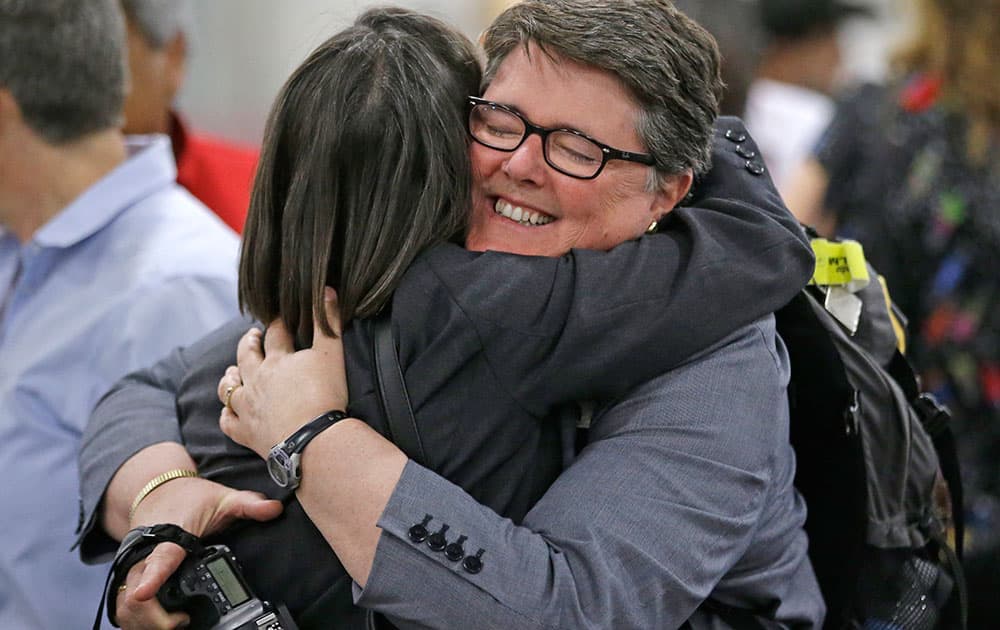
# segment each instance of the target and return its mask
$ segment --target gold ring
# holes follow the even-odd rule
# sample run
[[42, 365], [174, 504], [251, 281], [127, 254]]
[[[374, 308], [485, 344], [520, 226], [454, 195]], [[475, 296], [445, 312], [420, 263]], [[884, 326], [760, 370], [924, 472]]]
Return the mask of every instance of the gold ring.
[[127, 584], [121, 584], [118, 588], [117, 590], [119, 594], [124, 592], [128, 589]]
[[239, 386], [228, 386], [225, 391], [225, 408], [229, 410], [233, 415], [237, 415], [235, 411], [231, 405], [231, 400], [232, 396], [235, 391]]

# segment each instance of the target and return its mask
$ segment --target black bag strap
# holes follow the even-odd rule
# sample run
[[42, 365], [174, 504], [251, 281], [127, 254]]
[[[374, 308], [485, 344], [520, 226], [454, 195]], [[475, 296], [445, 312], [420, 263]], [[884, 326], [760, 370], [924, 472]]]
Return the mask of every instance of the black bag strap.
[[959, 555], [949, 545], [947, 541], [942, 539], [937, 541], [939, 550], [950, 570], [950, 574], [954, 581], [954, 587], [952, 597], [942, 611], [942, 627], [953, 628], [957, 630], [965, 630], [968, 626], [968, 587], [966, 583], [964, 571]]
[[920, 391], [919, 380], [908, 359], [897, 350], [888, 368], [889, 373], [901, 387], [930, 437], [938, 458], [941, 471], [951, 496], [955, 551], [959, 560], [963, 557], [965, 524], [964, 503], [964, 492], [956, 443], [951, 424], [951, 414], [947, 407], [938, 402], [932, 394]]
[[422, 465], [427, 462], [400, 365], [391, 326], [391, 311], [387, 306], [374, 319], [372, 341], [376, 383], [380, 399], [387, 421], [391, 439], [409, 458]]

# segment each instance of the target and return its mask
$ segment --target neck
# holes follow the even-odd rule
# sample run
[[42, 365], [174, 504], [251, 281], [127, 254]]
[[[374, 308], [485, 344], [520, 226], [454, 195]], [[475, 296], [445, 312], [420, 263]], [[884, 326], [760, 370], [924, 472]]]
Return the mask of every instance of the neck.
[[756, 73], [759, 77], [802, 87], [826, 94], [831, 92], [838, 62], [835, 34], [818, 34], [799, 40], [780, 40], [773, 43], [762, 57]]
[[769, 80], [796, 85], [803, 84], [802, 70], [801, 66], [797, 64], [796, 59], [790, 55], [780, 54], [766, 55], [760, 62], [758, 75]]
[[91, 134], [81, 139], [63, 145], [52, 145], [36, 137], [21, 138], [14, 151], [0, 146], [0, 154], [6, 153], [10, 159], [0, 159], [0, 223], [23, 243], [30, 241], [37, 231], [88, 189], [126, 160], [126, 151], [122, 136], [118, 130], [106, 130]]

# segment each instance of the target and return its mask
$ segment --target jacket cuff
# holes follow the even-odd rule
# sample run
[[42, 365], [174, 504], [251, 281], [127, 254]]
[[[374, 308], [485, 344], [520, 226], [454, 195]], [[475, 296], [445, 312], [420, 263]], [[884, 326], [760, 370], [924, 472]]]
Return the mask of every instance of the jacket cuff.
[[[404, 616], [411, 612], [414, 596], [459, 592], [464, 594], [464, 606], [470, 615], [481, 614], [499, 604], [511, 616], [523, 618], [525, 610], [517, 610], [510, 604], [519, 602], [518, 609], [529, 606], [534, 597], [511, 576], [534, 575], [538, 567], [516, 566], [526, 558], [547, 562], [549, 557], [547, 548], [540, 538], [483, 506], [459, 487], [410, 460], [377, 524], [382, 531], [366, 586], [354, 585], [355, 604], [393, 616], [394, 611]], [[521, 550], [516, 556], [503, 550], [508, 547]]]

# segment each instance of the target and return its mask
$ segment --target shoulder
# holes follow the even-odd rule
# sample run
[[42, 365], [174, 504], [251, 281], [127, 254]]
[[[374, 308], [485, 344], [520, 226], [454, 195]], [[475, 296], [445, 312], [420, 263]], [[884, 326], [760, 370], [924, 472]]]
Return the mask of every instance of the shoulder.
[[92, 346], [98, 349], [109, 371], [121, 375], [133, 370], [148, 366], [167, 355], [173, 349], [191, 344], [222, 324], [237, 316], [239, 312], [234, 283], [223, 279], [201, 276], [181, 275], [156, 282], [141, 283], [120, 292], [106, 304], [101, 320], [96, 325]]
[[108, 290], [103, 306], [105, 328], [123, 338], [134, 337], [139, 345], [162, 347], [156, 337], [170, 337], [167, 348], [191, 341], [237, 314], [237, 279], [239, 244], [237, 236], [199, 202], [177, 185], [172, 184], [128, 207], [107, 228], [98, 264]]
[[136, 203], [119, 215], [109, 227], [114, 233], [110, 240], [116, 244], [119, 265], [128, 263], [137, 288], [169, 279], [183, 277], [212, 279], [230, 282], [235, 286], [239, 252], [239, 237], [205, 206], [179, 185], [171, 184]]
[[867, 129], [885, 117], [887, 108], [892, 109], [895, 104], [893, 87], [889, 85], [865, 82], [845, 90], [836, 100], [832, 121], [826, 135], [834, 139], [849, 138], [860, 138]]
[[689, 380], [693, 374], [700, 374], [716, 370], [720, 372], [715, 378], [729, 378], [733, 370], [753, 369], [758, 376], [770, 374], [780, 377], [787, 376], [788, 360], [784, 345], [777, 332], [775, 319], [772, 313], [737, 329], [726, 337], [697, 354], [684, 364], [650, 382], [651, 387], [657, 381]]
[[[788, 418], [787, 387], [790, 371], [786, 349], [776, 331], [773, 316], [766, 316], [740, 329], [682, 365], [646, 382], [597, 414], [591, 433], [597, 438], [638, 431], [658, 435], [671, 435], [691, 453], [702, 451], [719, 454], [726, 451], [736, 460], [741, 460], [749, 467], [770, 467], [763, 460], [769, 459], [780, 441], [787, 441]], [[756, 440], [746, 440], [746, 436], [758, 436]]]
[[738, 329], [693, 357], [688, 362], [650, 382], [647, 386], [655, 389], [657, 383], [708, 379], [712, 382], [728, 381], [740, 375], [763, 379], [755, 384], [759, 386], [775, 384], [782, 387], [787, 383], [789, 372], [789, 361], [784, 344], [777, 332], [775, 318], [769, 314]]

